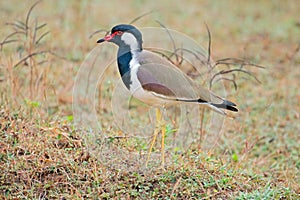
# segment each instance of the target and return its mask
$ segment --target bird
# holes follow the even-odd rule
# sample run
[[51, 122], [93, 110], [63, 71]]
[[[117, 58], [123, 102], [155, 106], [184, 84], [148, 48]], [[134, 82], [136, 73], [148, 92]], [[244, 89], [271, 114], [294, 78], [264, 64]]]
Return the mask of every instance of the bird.
[[142, 34], [135, 26], [128, 24], [120, 24], [113, 27], [108, 35], [98, 40], [97, 43], [110, 42], [118, 46], [117, 61], [118, 69], [123, 82], [126, 87], [134, 97], [147, 104], [156, 107], [156, 120], [157, 126], [154, 132], [153, 138], [151, 142], [146, 163], [147, 166], [153, 146], [156, 140], [157, 135], [161, 132], [162, 137], [161, 144], [161, 151], [162, 167], [164, 164], [164, 141], [166, 126], [162, 118], [162, 114], [160, 108], [171, 105], [181, 103], [185, 103], [205, 106], [221, 114], [226, 115], [224, 110], [238, 112], [237, 105], [230, 101], [218, 96], [211, 91], [199, 85], [172, 63], [160, 55], [143, 48], [143, 39]]

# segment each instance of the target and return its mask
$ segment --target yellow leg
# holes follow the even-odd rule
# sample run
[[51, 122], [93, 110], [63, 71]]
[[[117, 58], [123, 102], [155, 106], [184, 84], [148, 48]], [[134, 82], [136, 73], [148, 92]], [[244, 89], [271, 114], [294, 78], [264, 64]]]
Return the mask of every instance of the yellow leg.
[[150, 157], [150, 155], [152, 151], [154, 144], [156, 140], [156, 138], [159, 132], [159, 130], [156, 126], [152, 141], [151, 142], [150, 147], [148, 153], [146, 164], [146, 168], [147, 167]]
[[165, 125], [162, 119], [162, 115], [160, 109], [158, 108], [156, 108], [156, 125], [152, 141], [151, 142], [146, 162], [146, 166], [147, 166], [150, 158], [150, 155], [151, 153], [155, 142], [158, 134], [161, 129], [162, 135], [162, 144], [161, 148], [162, 158], [162, 165], [164, 165], [164, 145], [165, 129]]

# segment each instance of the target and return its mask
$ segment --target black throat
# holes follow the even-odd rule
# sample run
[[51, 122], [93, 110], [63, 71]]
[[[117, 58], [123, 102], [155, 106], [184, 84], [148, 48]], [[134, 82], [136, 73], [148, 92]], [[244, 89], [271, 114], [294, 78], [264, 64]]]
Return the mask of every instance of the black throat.
[[130, 61], [132, 60], [133, 56], [129, 45], [126, 45], [124, 44], [120, 46], [119, 47], [117, 56], [119, 57], [117, 58], [118, 68], [123, 82], [127, 88], [128, 89], [130, 89], [131, 80], [130, 69]]

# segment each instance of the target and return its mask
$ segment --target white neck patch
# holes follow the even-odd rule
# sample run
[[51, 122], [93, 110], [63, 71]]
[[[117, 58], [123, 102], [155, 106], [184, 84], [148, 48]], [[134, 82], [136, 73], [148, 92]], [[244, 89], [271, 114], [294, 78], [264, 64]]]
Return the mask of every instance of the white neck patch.
[[138, 41], [137, 40], [133, 34], [126, 32], [122, 34], [121, 38], [122, 42], [123, 40], [125, 44], [129, 45], [131, 50], [135, 50], [139, 49]]

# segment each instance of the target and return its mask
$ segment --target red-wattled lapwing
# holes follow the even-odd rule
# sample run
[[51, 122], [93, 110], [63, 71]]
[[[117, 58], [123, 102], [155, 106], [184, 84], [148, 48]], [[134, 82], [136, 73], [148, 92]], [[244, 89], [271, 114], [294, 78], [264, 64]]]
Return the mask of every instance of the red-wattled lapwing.
[[[146, 104], [163, 106], [176, 103], [187, 103], [204, 105], [222, 114], [225, 114], [224, 109], [236, 112], [238, 111], [235, 104], [218, 96], [196, 84], [196, 83], [174, 65], [159, 55], [143, 49], [142, 44], [142, 33], [132, 25], [122, 24], [113, 27], [110, 34], [101, 39], [96, 42], [101, 43], [105, 41], [114, 43], [119, 46], [117, 57], [118, 68], [124, 84], [133, 96], [146, 103]], [[146, 164], [147, 166], [152, 149], [160, 130], [162, 134], [162, 165], [164, 165], [164, 147], [165, 125], [162, 121], [162, 117], [159, 107], [156, 110], [156, 119], [159, 126], [156, 129], [150, 147]]]

